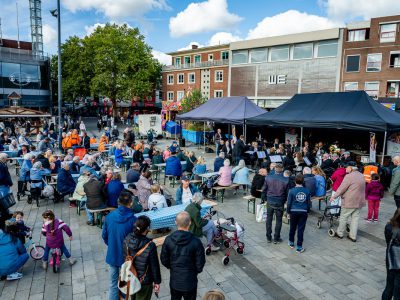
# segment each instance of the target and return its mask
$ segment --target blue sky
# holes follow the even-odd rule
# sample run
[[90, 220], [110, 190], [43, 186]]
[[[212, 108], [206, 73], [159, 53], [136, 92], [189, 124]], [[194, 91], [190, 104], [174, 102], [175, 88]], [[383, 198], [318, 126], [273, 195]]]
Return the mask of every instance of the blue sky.
[[[154, 49], [155, 56], [164, 63], [168, 63], [168, 58], [163, 53], [187, 47], [193, 42], [203, 46], [244, 39], [293, 33], [342, 26], [347, 22], [357, 21], [377, 16], [400, 14], [400, 6], [397, 0], [275, 0], [203, 0], [197, 1], [175, 0], [62, 0], [62, 40], [66, 39], [72, 35], [84, 36], [92, 31], [95, 26], [108, 22], [125, 23], [133, 27], [139, 27], [149, 45]], [[49, 10], [56, 7], [56, 0], [42, 0], [43, 32], [46, 52], [55, 53], [57, 36], [56, 25], [56, 19], [50, 15]], [[16, 38], [17, 34], [16, 9], [16, 0], [0, 0], [0, 17], [2, 21], [2, 32], [4, 38]], [[20, 25], [20, 40], [30, 40], [29, 0], [18, 0]]]

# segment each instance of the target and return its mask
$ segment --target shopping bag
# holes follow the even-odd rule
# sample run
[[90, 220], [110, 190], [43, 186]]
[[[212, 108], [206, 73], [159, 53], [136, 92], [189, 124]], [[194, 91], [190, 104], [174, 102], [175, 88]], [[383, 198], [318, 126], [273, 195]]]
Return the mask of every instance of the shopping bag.
[[265, 203], [261, 204], [258, 204], [256, 210], [256, 222], [265, 222], [267, 218], [267, 204]]

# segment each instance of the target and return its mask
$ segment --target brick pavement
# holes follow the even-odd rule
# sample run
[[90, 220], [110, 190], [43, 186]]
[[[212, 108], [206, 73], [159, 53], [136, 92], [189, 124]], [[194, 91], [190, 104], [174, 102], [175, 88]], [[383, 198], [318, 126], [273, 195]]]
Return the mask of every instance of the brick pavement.
[[[235, 217], [245, 225], [245, 254], [233, 256], [228, 266], [222, 266], [221, 261], [224, 252], [214, 253], [207, 257], [207, 262], [203, 273], [199, 275], [198, 299], [209, 289], [221, 289], [229, 299], [379, 299], [385, 284], [385, 267], [384, 263], [385, 251], [383, 228], [395, 208], [392, 198], [387, 196], [382, 201], [380, 216], [381, 221], [377, 224], [367, 224], [360, 220], [360, 234], [356, 244], [346, 240], [334, 240], [327, 235], [327, 223], [323, 223], [323, 228], [316, 229], [317, 212], [313, 213], [309, 218], [305, 232], [304, 243], [307, 252], [298, 254], [287, 246], [288, 226], [284, 224], [282, 230], [283, 243], [278, 245], [267, 244], [265, 237], [265, 224], [255, 222], [255, 216], [247, 211], [247, 201], [243, 200], [241, 195], [235, 196], [229, 191], [223, 204], [219, 203], [217, 209], [226, 215]], [[43, 203], [39, 209], [34, 205], [28, 205], [24, 199], [14, 209], [24, 210], [26, 223], [34, 228], [34, 240], [43, 245], [45, 240], [40, 235], [40, 229], [42, 224], [41, 213], [48, 208], [54, 209], [56, 216], [62, 219], [70, 225], [74, 235], [74, 241], [66, 240], [67, 247], [71, 249], [72, 255], [78, 258], [78, 262], [72, 268], [63, 260], [60, 274], [54, 274], [51, 270], [43, 271], [40, 263], [29, 260], [23, 269], [24, 276], [21, 280], [12, 282], [0, 281], [0, 299], [107, 299], [108, 279], [108, 268], [104, 261], [106, 248], [100, 237], [100, 228], [87, 226], [84, 211], [79, 217], [74, 209], [69, 208], [67, 203]], [[160, 299], [169, 299], [169, 271], [162, 267], [162, 282]], [[213, 154], [205, 154], [208, 164], [212, 164]], [[366, 207], [362, 212], [362, 218], [366, 213]], [[15, 174], [13, 166], [10, 173]], [[198, 153], [202, 150], [194, 149]]]

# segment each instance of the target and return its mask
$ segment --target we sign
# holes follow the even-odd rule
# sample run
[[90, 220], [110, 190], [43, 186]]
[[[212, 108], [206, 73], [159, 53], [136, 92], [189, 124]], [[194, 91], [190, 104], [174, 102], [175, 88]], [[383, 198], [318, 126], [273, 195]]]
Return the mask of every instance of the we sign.
[[286, 75], [270, 75], [268, 78], [268, 84], [274, 85], [279, 84], [286, 84]]

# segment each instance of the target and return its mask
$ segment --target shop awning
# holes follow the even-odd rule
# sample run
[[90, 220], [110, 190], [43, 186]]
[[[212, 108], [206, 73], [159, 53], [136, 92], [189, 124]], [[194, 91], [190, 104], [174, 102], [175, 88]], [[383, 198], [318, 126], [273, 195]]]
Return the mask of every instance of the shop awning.
[[9, 107], [0, 109], [0, 118], [22, 118], [27, 117], [25, 118], [32, 117], [51, 117], [51, 114], [44, 112], [27, 108], [16, 106], [13, 106]]

